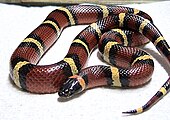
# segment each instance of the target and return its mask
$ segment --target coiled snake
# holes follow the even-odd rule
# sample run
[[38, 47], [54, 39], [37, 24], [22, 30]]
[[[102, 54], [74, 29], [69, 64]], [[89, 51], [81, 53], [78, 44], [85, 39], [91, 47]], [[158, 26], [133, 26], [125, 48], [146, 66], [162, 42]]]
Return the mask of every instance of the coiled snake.
[[[169, 60], [170, 50], [167, 43], [158, 29], [154, 25], [150, 16], [143, 12], [133, 8], [118, 6], [90, 5], [72, 5], [74, 6], [62, 7], [51, 12], [44, 21], [21, 42], [12, 55], [10, 61], [10, 74], [12, 79], [17, 86], [22, 89], [34, 93], [50, 93], [59, 92], [59, 96], [64, 97], [69, 97], [86, 89], [98, 86], [103, 86], [132, 87], [139, 86], [147, 83], [150, 79], [154, 68], [154, 64], [151, 56], [144, 51], [134, 47], [142, 45], [148, 42], [148, 38], [153, 43], [160, 53], [164, 55]], [[79, 25], [82, 24], [91, 24], [75, 37], [66, 56], [59, 62], [49, 65], [37, 65], [38, 62], [44, 54], [56, 41], [64, 28], [75, 25]], [[137, 109], [125, 112], [131, 114], [141, 113], [147, 110], [163, 96], [166, 94], [170, 87], [169, 78], [158, 92], [143, 106]], [[86, 62], [92, 51], [98, 44], [100, 53], [103, 59], [113, 66], [101, 66], [103, 65], [94, 66], [82, 69], [85, 65]]]

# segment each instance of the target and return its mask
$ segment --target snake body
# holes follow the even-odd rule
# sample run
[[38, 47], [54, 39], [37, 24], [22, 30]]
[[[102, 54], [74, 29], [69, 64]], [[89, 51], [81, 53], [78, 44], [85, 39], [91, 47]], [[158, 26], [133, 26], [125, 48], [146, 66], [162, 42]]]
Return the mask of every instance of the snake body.
[[[147, 53], [146, 52], [136, 48], [135, 47], [143, 44], [146, 42], [147, 44], [147, 39], [136, 33], [126, 30], [114, 29], [112, 30], [107, 32], [103, 34], [98, 44], [98, 46], [100, 53], [102, 57], [107, 63], [112, 64], [112, 66], [107, 66], [101, 65], [95, 66], [91, 66], [84, 69], [77, 75], [71, 76], [64, 84], [60, 89], [59, 94], [59, 96], [64, 97], [69, 97], [84, 90], [85, 89], [87, 89], [100, 86], [113, 86], [126, 88], [129, 87], [134, 87], [142, 85], [146, 83], [150, 80], [154, 68], [154, 64], [151, 56]], [[138, 36], [137, 40], [134, 36]]]
[[[104, 85], [108, 85], [122, 87], [132, 87], [142, 85], [146, 83], [150, 80], [153, 70], [153, 62], [149, 54], [133, 47], [148, 43], [148, 38], [165, 57], [169, 60], [169, 53], [170, 55], [169, 47], [159, 30], [153, 25], [151, 17], [147, 14], [134, 8], [115, 6], [93, 5], [76, 5], [74, 6], [63, 7], [55, 10], [50, 13], [40, 26], [39, 26], [26, 37], [17, 48], [12, 55], [10, 61], [10, 75], [16, 85], [22, 89], [34, 93], [53, 93], [59, 91], [59, 95], [65, 97], [72, 95], [85, 89]], [[55, 42], [64, 28], [74, 25], [78, 25], [81, 24], [92, 24], [86, 28], [74, 39], [67, 54], [64, 59], [56, 63], [49, 65], [37, 65], [38, 62], [44, 54]], [[100, 53], [107, 55], [102, 57], [107, 61], [115, 66], [110, 67], [99, 66], [88, 68], [82, 70], [91, 52], [98, 44]], [[146, 105], [138, 109], [137, 109], [123, 113], [139, 113], [145, 111], [157, 101], [161, 96], [165, 95], [169, 88], [169, 82], [168, 80], [162, 88], [158, 92]], [[125, 30], [124, 32], [119, 29], [108, 31], [113, 28], [118, 28], [129, 29], [136, 32], [128, 32]], [[122, 60], [119, 58], [128, 58]], [[125, 37], [131, 38], [126, 40]], [[131, 47], [125, 47], [123, 46], [133, 46]], [[72, 92], [72, 88], [76, 88]], [[133, 38], [137, 38], [139, 40], [133, 39]], [[68, 81], [65, 80], [69, 77]], [[63, 87], [60, 86], [64, 83]], [[137, 32], [141, 33], [142, 34], [135, 33]]]

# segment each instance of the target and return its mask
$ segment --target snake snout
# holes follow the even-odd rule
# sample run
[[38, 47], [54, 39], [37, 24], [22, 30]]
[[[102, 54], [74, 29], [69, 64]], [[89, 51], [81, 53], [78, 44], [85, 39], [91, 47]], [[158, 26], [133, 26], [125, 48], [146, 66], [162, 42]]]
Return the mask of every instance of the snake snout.
[[58, 93], [59, 96], [65, 98], [67, 98], [73, 96], [75, 94], [80, 92], [81, 90], [81, 86], [80, 86], [78, 81], [77, 78], [68, 78], [68, 79], [63, 85], [60, 89]]

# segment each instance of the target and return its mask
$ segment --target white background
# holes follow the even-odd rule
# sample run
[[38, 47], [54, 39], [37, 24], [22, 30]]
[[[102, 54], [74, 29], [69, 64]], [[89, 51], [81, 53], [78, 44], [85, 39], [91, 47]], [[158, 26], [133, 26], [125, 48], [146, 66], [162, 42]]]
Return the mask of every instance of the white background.
[[[138, 115], [130, 116], [122, 115], [121, 112], [139, 107], [147, 102], [156, 92], [168, 78], [168, 74], [170, 74], [170, 68], [163, 58], [159, 54], [155, 48], [152, 43], [150, 43], [144, 47], [154, 58], [155, 66], [155, 70], [152, 79], [150, 83], [142, 87], [135, 89], [121, 89], [99, 88], [88, 90], [82, 94], [68, 101], [61, 101], [58, 96], [58, 94], [51, 94], [41, 95], [24, 92], [16, 88], [11, 82], [9, 76], [9, 60], [12, 53], [23, 39], [35, 28], [39, 25], [52, 10], [56, 9], [56, 6], [40, 7], [24, 7], [13, 5], [0, 4], [0, 73], [0, 120], [46, 120], [74, 120], [112, 120], [119, 119], [117, 120], [126, 119], [124, 120], [133, 119], [137, 120], [152, 119], [157, 119], [166, 120], [170, 119], [169, 112], [170, 112], [170, 108], [169, 104], [170, 100], [170, 94], [166, 95], [164, 98], [148, 111], [142, 114]], [[127, 6], [134, 7], [144, 11], [148, 13], [152, 17], [155, 24], [159, 29], [162, 33], [170, 45], [170, 17], [169, 13], [170, 9], [170, 2], [166, 2], [161, 2], [145, 4], [139, 4], [125, 5]], [[50, 50], [44, 57], [39, 64], [49, 64], [54, 63], [62, 59], [66, 54], [69, 48], [71, 42], [74, 38], [85, 26], [78, 26], [65, 29], [61, 36], [59, 40]], [[88, 66], [93, 65], [104, 64], [96, 57], [97, 51], [96, 49], [88, 62]]]

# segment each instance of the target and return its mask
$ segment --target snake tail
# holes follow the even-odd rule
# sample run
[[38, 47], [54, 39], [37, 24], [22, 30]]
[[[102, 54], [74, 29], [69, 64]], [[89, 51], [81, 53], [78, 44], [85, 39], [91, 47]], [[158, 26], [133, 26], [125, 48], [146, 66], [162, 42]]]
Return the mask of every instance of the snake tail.
[[156, 93], [146, 104], [141, 107], [137, 108], [138, 109], [131, 110], [124, 112], [121, 113], [125, 114], [139, 114], [144, 112], [148, 110], [162, 98], [169, 92], [170, 88], [170, 77], [163, 85]]

